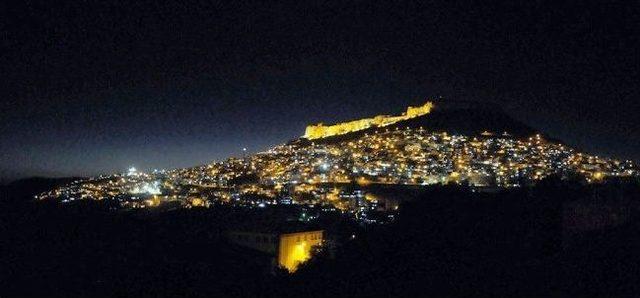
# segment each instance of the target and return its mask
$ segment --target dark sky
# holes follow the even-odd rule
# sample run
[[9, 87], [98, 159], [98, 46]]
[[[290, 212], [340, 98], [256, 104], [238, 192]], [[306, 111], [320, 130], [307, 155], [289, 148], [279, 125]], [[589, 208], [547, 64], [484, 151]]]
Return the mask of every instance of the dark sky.
[[0, 177], [4, 180], [33, 175], [88, 175], [121, 171], [132, 165], [146, 169], [191, 166], [239, 154], [244, 146], [254, 153], [302, 134], [306, 123], [338, 121], [383, 113], [398, 113], [407, 105], [421, 103], [428, 98], [498, 102], [515, 118], [590, 153], [640, 160], [640, 131], [639, 28], [640, 1], [604, 1], [600, 4], [527, 1], [507, 1], [501, 5], [487, 4], [494, 1], [395, 2], [391, 4], [374, 1], [293, 1], [288, 4], [251, 4], [241, 1], [199, 1], [192, 4], [133, 1], [23, 1], [19, 4], [0, 4]]

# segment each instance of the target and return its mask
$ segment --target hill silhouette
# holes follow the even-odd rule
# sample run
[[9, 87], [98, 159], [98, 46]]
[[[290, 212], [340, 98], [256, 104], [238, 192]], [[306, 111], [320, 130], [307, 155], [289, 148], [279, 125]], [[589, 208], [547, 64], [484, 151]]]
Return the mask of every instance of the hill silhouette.
[[35, 194], [50, 190], [58, 186], [64, 185], [83, 178], [77, 177], [52, 178], [42, 177], [31, 177], [22, 179], [16, 180], [6, 185], [0, 187], [0, 200], [19, 200], [23, 201], [32, 199]]

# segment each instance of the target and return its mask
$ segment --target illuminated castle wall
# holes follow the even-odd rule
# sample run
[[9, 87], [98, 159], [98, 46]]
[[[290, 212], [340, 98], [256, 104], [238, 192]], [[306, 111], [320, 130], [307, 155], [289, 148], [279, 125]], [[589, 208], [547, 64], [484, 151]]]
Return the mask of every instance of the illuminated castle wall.
[[426, 102], [424, 105], [416, 107], [409, 106], [405, 112], [398, 116], [380, 115], [370, 118], [361, 119], [348, 122], [340, 123], [334, 125], [326, 126], [322, 123], [307, 126], [303, 137], [310, 140], [345, 134], [373, 127], [384, 127], [395, 123], [401, 121], [417, 117], [428, 114], [433, 107], [433, 102]]

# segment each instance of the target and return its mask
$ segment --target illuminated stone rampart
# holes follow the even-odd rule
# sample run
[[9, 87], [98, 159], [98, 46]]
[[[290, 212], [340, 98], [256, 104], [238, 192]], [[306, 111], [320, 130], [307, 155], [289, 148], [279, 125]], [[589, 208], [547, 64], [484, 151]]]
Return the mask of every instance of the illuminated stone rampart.
[[416, 107], [409, 106], [403, 114], [398, 116], [380, 115], [371, 118], [367, 118], [326, 126], [322, 123], [307, 126], [303, 137], [310, 140], [345, 134], [348, 133], [362, 130], [373, 127], [382, 127], [390, 125], [400, 121], [406, 120], [428, 114], [434, 106], [432, 102], [426, 102], [424, 105]]

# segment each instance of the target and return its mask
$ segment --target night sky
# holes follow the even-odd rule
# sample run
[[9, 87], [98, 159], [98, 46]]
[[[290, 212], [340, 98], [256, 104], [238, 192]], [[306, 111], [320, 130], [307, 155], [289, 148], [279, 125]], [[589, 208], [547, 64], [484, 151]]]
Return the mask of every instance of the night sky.
[[132, 165], [145, 169], [193, 166], [239, 154], [244, 146], [253, 153], [302, 135], [307, 123], [332, 122], [385, 113], [400, 113], [408, 105], [422, 103], [429, 98], [500, 103], [512, 117], [589, 153], [640, 160], [640, 37], [638, 33], [640, 8], [639, 1], [607, 1], [592, 5], [580, 0], [565, 5], [552, 1], [508, 1], [503, 5], [449, 1], [434, 3], [426, 1], [389, 3], [357, 1], [293, 1], [286, 5], [248, 3], [241, 1], [199, 1], [192, 5], [136, 1], [24, 1], [19, 4], [0, 4], [0, 175], [2, 181], [34, 175], [55, 176], [88, 175], [123, 171]]

